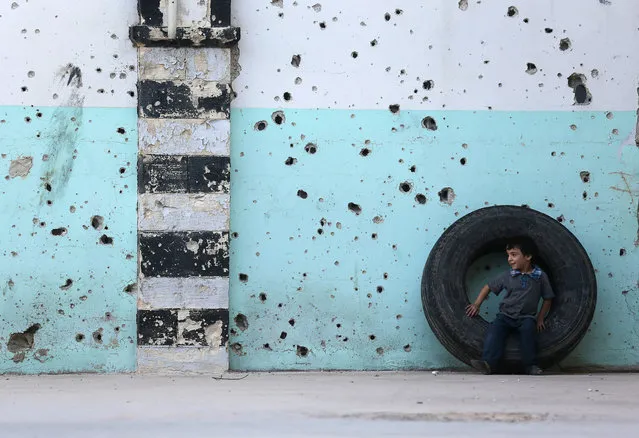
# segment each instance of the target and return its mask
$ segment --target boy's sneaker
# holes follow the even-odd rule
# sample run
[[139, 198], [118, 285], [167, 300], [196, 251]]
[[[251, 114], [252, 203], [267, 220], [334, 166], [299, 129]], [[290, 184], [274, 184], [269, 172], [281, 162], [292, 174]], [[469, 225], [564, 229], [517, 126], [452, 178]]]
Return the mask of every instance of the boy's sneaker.
[[483, 374], [487, 375], [492, 374], [492, 371], [490, 366], [486, 361], [482, 360], [471, 360], [471, 366], [482, 373]]
[[527, 369], [527, 374], [530, 375], [541, 375], [543, 374], [543, 370], [537, 366], [533, 365]]

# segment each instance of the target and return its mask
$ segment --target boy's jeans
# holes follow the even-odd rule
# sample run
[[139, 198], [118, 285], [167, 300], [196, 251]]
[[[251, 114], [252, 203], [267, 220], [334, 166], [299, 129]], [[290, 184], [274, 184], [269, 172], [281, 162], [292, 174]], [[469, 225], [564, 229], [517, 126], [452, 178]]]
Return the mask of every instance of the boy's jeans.
[[527, 368], [536, 364], [536, 318], [521, 318], [517, 319], [511, 318], [502, 314], [497, 314], [495, 319], [490, 325], [484, 343], [482, 359], [488, 363], [492, 369], [496, 369], [502, 357], [507, 337], [512, 332], [517, 332], [520, 340], [520, 348], [523, 365]]

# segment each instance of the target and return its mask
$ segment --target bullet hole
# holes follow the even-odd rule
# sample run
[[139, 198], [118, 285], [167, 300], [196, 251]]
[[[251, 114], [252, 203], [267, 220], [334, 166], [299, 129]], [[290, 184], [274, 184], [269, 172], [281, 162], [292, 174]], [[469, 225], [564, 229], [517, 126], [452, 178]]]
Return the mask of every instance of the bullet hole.
[[549, 34], [553, 32], [553, 29], [551, 28], [546, 28], [544, 29], [545, 33]]
[[133, 284], [129, 284], [123, 289], [125, 293], [133, 293], [136, 291], [137, 285], [136, 283], [131, 283]]
[[554, 204], [552, 203], [548, 203], [548, 207], [550, 208], [554, 208]]
[[423, 82], [423, 89], [427, 90], [431, 90], [434, 86], [434, 81], [432, 80], [427, 80]]
[[410, 344], [408, 344], [403, 347], [403, 348], [405, 352], [409, 352], [411, 351], [411, 347]]
[[326, 29], [326, 23], [324, 22], [320, 22], [319, 25], [320, 28], [322, 29]]
[[285, 165], [289, 166], [294, 165], [297, 161], [297, 159], [292, 157], [288, 157], [285, 162]]
[[516, 7], [512, 6], [509, 6], [507, 10], [507, 16], [509, 17], [513, 17], [517, 15], [518, 15], [518, 10]]
[[560, 215], [560, 216], [556, 218], [558, 222], [563, 223], [565, 221], [565, 217], [562, 215]]
[[291, 326], [294, 326], [295, 324], [295, 319], [291, 318], [288, 322]]
[[390, 21], [391, 17], [390, 13], [385, 13], [384, 17], [386, 21]]
[[427, 201], [426, 196], [420, 193], [415, 196], [415, 201], [419, 203], [420, 204], [426, 204]]
[[294, 67], [298, 68], [300, 64], [301, 60], [301, 55], [297, 54], [292, 56], [291, 65]]
[[357, 51], [353, 51], [351, 54], [351, 55], [353, 58], [357, 58], [358, 57], [358, 53]]
[[590, 180], [590, 173], [587, 171], [581, 171], [580, 173], [580, 177], [581, 179], [584, 183], [588, 183]]
[[399, 184], [399, 190], [403, 193], [409, 193], [412, 189], [412, 184], [409, 182], [406, 181]]
[[297, 348], [297, 356], [302, 357], [306, 357], [308, 354], [308, 348], [303, 346], [298, 345]]
[[383, 286], [379, 285], [376, 288], [377, 293], [382, 293], [384, 290]]
[[428, 130], [434, 131], [437, 130], [437, 124], [435, 120], [435, 119], [430, 116], [426, 116], [428, 117], [423, 118], [421, 123], [423, 128], [425, 128]]
[[349, 210], [357, 215], [361, 214], [362, 210], [360, 206], [357, 204], [350, 202], [348, 204], [348, 208]]
[[462, 11], [466, 11], [468, 8], [468, 0], [459, 0], [458, 5], [459, 9]]
[[612, 112], [607, 112], [606, 114], [606, 118], [610, 120], [611, 119], [613, 119], [614, 115]]
[[588, 195], [586, 191], [585, 190], [582, 194], [582, 198], [585, 200], [587, 199]]
[[559, 44], [559, 48], [561, 51], [565, 51], [571, 48], [571, 42], [569, 38], [564, 38], [562, 39], [561, 39]]
[[618, 129], [614, 128], [616, 129], [614, 129], [611, 131], [613, 135], [618, 135], [619, 133]]
[[321, 235], [324, 233], [324, 230], [320, 228], [318, 230], [317, 228], [317, 232], [320, 236]]
[[49, 200], [46, 201], [47, 205], [51, 206], [53, 203], [53, 201]]
[[31, 118], [27, 116], [28, 117], [24, 117], [26, 118], [24, 119], [26, 123], [30, 123], [32, 119]]
[[466, 165], [467, 161], [468, 160], [464, 157], [460, 159], [460, 164], [462, 165]]
[[529, 21], [529, 19], [528, 18], [524, 18], [523, 21], [524, 23], [528, 23]]
[[62, 290], [69, 290], [73, 284], [73, 280], [71, 279], [67, 279], [64, 285], [60, 286], [59, 288]]
[[231, 346], [232, 351], [237, 354], [239, 355], [243, 354], [243, 348], [241, 344], [239, 343], [233, 343]]
[[65, 236], [67, 233], [67, 229], [63, 227], [59, 228], [57, 228], [52, 230], [51, 233], [52, 235], [57, 236]]
[[29, 71], [28, 73], [28, 77], [31, 78], [35, 77], [35, 72], [33, 71]]
[[234, 321], [236, 325], [241, 331], [245, 331], [249, 326], [247, 317], [243, 314], [240, 313], [235, 316]]
[[102, 343], [102, 334], [99, 330], [94, 332], [93, 332], [92, 336], [95, 342], [98, 343]]
[[248, 275], [244, 273], [241, 273], [238, 275], [239, 281], [244, 283], [248, 282]]
[[592, 100], [592, 96], [589, 91], [585, 85], [586, 79], [585, 75], [578, 73], [572, 73], [568, 78], [568, 86], [574, 90], [574, 96], [575, 104], [580, 105], [589, 105]]
[[265, 302], [267, 300], [267, 296], [266, 293], [262, 292], [261, 292], [258, 297], [261, 302]]
[[254, 129], [258, 131], [263, 131], [267, 126], [268, 125], [266, 121], [263, 120], [258, 122], [254, 125]]
[[453, 189], [449, 187], [444, 188], [438, 192], [439, 199], [440, 197], [440, 202], [450, 205], [452, 204], [455, 198], [455, 194]]
[[379, 355], [383, 355], [384, 353], [384, 349], [382, 347], [378, 347], [376, 350], [377, 354]]
[[593, 78], [597, 78], [599, 75], [599, 71], [596, 69], [592, 69], [591, 72], [591, 77]]
[[527, 63], [526, 73], [532, 75], [536, 73], [537, 73], [537, 68], [535, 64], [533, 63]]
[[400, 109], [400, 105], [398, 104], [393, 104], [389, 105], [389, 110], [394, 114], [398, 113]]
[[124, 174], [126, 171], [127, 170], [123, 167], [119, 169], [119, 173], [122, 174]]
[[104, 234], [100, 237], [100, 239], [99, 240], [101, 244], [106, 245], [113, 245], [113, 238], [110, 237]]
[[371, 41], [370, 44], [373, 47], [377, 45], [378, 41], [375, 39]]
[[126, 132], [124, 128], [120, 127], [117, 130], [118, 133], [124, 135]]
[[297, 196], [303, 199], [306, 199], [308, 196], [307, 192], [301, 189], [297, 191]]
[[280, 335], [280, 339], [286, 339], [287, 335], [287, 333], [283, 331], [282, 331]]
[[571, 130], [575, 131], [577, 128], [578, 127], [574, 124], [571, 124], [570, 126]]
[[135, 95], [134, 91], [128, 91], [127, 93], [130, 97], [134, 97]]
[[104, 219], [102, 216], [96, 215], [91, 217], [91, 226], [95, 229], [100, 231], [103, 227], [104, 223]]
[[625, 256], [626, 254], [626, 250], [623, 248], [622, 247], [619, 251], [619, 256]]
[[27, 92], [28, 90], [29, 89], [25, 86], [22, 86], [21, 89], [22, 92]]
[[50, 192], [52, 191], [52, 187], [50, 183], [45, 183], [45, 189]]
[[401, 15], [403, 12], [404, 11], [400, 9], [396, 9], [395, 12], [396, 15]]
[[267, 343], [263, 344], [263, 347], [265, 350], [272, 351], [272, 349], [269, 344], [270, 343]]
[[280, 125], [286, 121], [285, 116], [283, 112], [281, 111], [276, 111], [272, 113], [272, 119], [276, 124]]
[[368, 156], [370, 154], [371, 150], [367, 148], [364, 148], [360, 150], [360, 155], [364, 157]]
[[317, 151], [317, 146], [313, 143], [308, 143], [305, 147], [305, 151], [310, 154], [315, 154]]
[[77, 342], [82, 342], [85, 338], [84, 334], [80, 333], [78, 333], [75, 338]]

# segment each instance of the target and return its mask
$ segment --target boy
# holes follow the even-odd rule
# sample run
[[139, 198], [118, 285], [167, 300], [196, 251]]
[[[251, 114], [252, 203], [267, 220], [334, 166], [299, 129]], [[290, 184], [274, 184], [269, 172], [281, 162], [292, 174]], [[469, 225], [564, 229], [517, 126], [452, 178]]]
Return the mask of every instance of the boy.
[[[533, 251], [533, 243], [520, 238], [507, 244], [506, 251], [511, 269], [484, 286], [474, 303], [466, 307], [466, 316], [473, 317], [478, 314], [482, 303], [491, 291], [497, 295], [505, 288], [506, 294], [499, 306], [499, 312], [489, 328], [484, 343], [482, 360], [471, 360], [471, 366], [485, 374], [490, 374], [496, 369], [503, 354], [506, 339], [511, 332], [517, 332], [519, 336], [522, 361], [527, 374], [536, 375], [542, 374], [542, 370], [538, 367], [536, 359], [536, 330], [541, 331], [545, 329], [544, 319], [550, 309], [554, 295], [547, 275], [538, 267], [532, 263]], [[539, 298], [543, 298], [542, 308], [537, 315]]]

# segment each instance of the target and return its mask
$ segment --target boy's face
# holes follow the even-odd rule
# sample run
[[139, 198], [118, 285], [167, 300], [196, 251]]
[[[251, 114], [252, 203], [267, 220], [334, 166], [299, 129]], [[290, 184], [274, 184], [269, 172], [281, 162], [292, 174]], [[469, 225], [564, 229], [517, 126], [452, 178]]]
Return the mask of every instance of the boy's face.
[[516, 269], [521, 271], [529, 268], [531, 263], [532, 257], [531, 255], [523, 255], [520, 248], [514, 248], [507, 250], [508, 262], [512, 269]]

